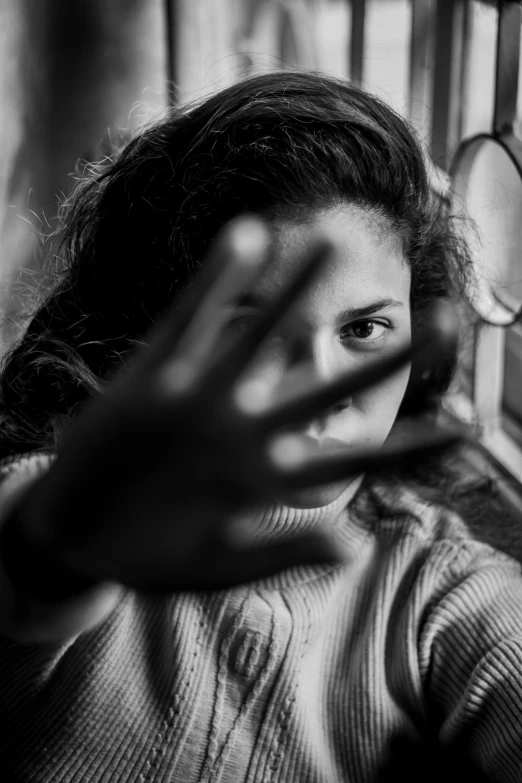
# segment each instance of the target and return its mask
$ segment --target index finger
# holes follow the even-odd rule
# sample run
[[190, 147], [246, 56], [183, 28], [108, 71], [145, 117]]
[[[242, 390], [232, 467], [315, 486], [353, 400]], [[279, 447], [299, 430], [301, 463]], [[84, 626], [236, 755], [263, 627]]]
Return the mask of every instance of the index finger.
[[164, 380], [175, 388], [183, 385], [181, 375], [186, 383], [196, 376], [210, 354], [220, 332], [227, 304], [250, 284], [266, 255], [270, 239], [267, 227], [261, 219], [255, 216], [246, 215], [235, 219], [218, 234], [205, 261], [200, 275], [182, 295], [153, 337], [140, 365], [143, 371], [157, 370], [164, 364], [165, 376]]
[[263, 343], [286, 316], [289, 310], [299, 297], [312, 283], [330, 260], [336, 249], [335, 245], [327, 236], [316, 239], [306, 253], [297, 271], [288, 284], [284, 285], [278, 294], [248, 333], [242, 335], [213, 361], [204, 375], [204, 382], [211, 386], [215, 384], [231, 387], [245, 371], [258, 352]]

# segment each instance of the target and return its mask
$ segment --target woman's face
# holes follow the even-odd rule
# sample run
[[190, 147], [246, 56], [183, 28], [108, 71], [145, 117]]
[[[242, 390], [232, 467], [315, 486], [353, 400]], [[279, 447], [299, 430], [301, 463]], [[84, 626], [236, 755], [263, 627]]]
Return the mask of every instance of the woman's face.
[[[272, 389], [275, 398], [285, 398], [299, 390], [308, 389], [317, 382], [327, 382], [387, 355], [410, 339], [410, 269], [403, 257], [399, 240], [384, 224], [382, 219], [351, 205], [310, 213], [306, 222], [281, 221], [275, 224], [274, 256], [252, 293], [234, 312], [234, 322], [241, 325], [260, 312], [296, 270], [300, 257], [315, 235], [327, 232], [335, 237], [338, 248], [337, 257], [323, 271], [317, 281], [294, 306], [270, 343], [250, 368], [248, 379]], [[375, 386], [340, 401], [302, 429], [301, 433], [312, 452], [369, 445], [380, 448], [390, 432], [406, 389], [410, 368], [406, 367]], [[288, 505], [299, 507], [321, 506], [334, 500], [352, 481], [348, 479], [342, 484], [296, 492], [280, 500]]]

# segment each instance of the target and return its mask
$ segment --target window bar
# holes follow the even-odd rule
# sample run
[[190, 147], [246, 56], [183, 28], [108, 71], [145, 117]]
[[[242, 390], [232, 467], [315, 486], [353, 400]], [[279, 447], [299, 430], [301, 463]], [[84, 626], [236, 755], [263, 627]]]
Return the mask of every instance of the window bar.
[[363, 82], [364, 39], [365, 33], [366, 0], [351, 0], [352, 17], [351, 26], [350, 59], [350, 79], [352, 83], [361, 86]]
[[495, 87], [495, 98], [493, 128], [494, 134], [508, 134], [512, 133], [517, 111], [517, 103], [520, 55], [522, 15], [521, 6], [517, 3], [507, 3], [503, 0], [498, 0], [499, 12], [497, 41]]
[[[522, 456], [519, 449], [503, 430], [502, 413], [503, 406], [506, 332], [503, 328], [482, 324], [476, 349], [476, 363], [474, 399], [482, 429], [482, 442], [489, 451], [518, 481], [522, 481]], [[503, 0], [498, 0], [498, 17], [494, 111], [492, 132], [496, 135], [503, 135], [506, 146], [521, 171], [522, 167], [522, 144], [513, 134], [514, 123], [516, 119], [522, 18], [521, 9], [519, 3], [507, 3]]]
[[166, 32], [166, 68], [167, 90], [167, 100], [168, 106], [174, 106], [177, 101], [177, 88], [176, 84], [177, 74], [177, 57], [176, 34], [179, 18], [177, 5], [183, 0], [164, 0], [165, 34]]
[[467, 59], [467, 46], [469, 18], [469, 0], [437, 0], [436, 25], [435, 63], [432, 106], [433, 110], [431, 144], [431, 155], [437, 165], [447, 170], [461, 138], [462, 104], [464, 92], [465, 66]]
[[435, 41], [434, 37], [436, 4], [435, 0], [410, 0], [412, 11], [411, 38], [410, 47], [409, 100], [409, 117], [415, 127], [422, 131], [428, 128], [431, 114], [431, 92], [434, 64]]
[[[435, 66], [435, 40], [437, 0], [410, 0], [412, 14], [411, 29], [409, 75], [409, 118], [412, 123], [423, 139], [429, 137], [433, 112], [432, 102]], [[430, 183], [433, 190], [441, 198], [447, 201], [449, 197], [450, 185], [450, 180], [446, 172], [434, 164], [430, 156], [427, 161], [429, 168]]]
[[475, 355], [474, 401], [480, 423], [485, 433], [497, 430], [501, 425], [501, 413], [504, 379], [505, 345], [505, 329], [488, 324], [481, 324], [478, 331]]
[[[517, 105], [519, 54], [521, 34], [521, 10], [518, 4], [508, 4], [499, 0], [497, 40], [494, 115], [492, 131], [496, 134], [503, 134], [508, 149], [521, 168], [522, 155], [520, 142], [511, 136], [516, 115]], [[476, 349], [475, 404], [486, 435], [491, 437], [496, 433], [500, 433], [503, 398], [504, 378], [505, 344], [506, 334], [503, 328], [482, 324]]]

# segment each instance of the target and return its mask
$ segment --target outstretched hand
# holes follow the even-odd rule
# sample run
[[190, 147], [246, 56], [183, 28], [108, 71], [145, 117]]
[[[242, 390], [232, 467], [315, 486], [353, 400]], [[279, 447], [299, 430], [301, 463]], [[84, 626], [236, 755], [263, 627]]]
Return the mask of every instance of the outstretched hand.
[[238, 514], [262, 507], [289, 490], [328, 483], [402, 460], [417, 459], [455, 439], [446, 433], [421, 436], [400, 447], [310, 457], [295, 432], [336, 401], [378, 382], [410, 361], [415, 352], [424, 351], [436, 362], [455, 340], [454, 328], [446, 328], [439, 313], [416, 346], [407, 345], [387, 358], [318, 388], [298, 391], [293, 399], [270, 404], [244, 381], [245, 370], [298, 297], [336, 250], [328, 237], [319, 238], [303, 259], [299, 272], [245, 334], [228, 329], [229, 305], [250, 287], [270, 251], [269, 234], [263, 223], [255, 218], [243, 218], [230, 225], [215, 242], [204, 272], [134, 362], [71, 425], [51, 471], [29, 491], [24, 510], [29, 532], [39, 543], [51, 542], [65, 564], [90, 578], [115, 580], [140, 589], [175, 591], [222, 588], [259, 578], [297, 564], [332, 561], [342, 557], [331, 539], [319, 533], [261, 547], [235, 540], [229, 531]]

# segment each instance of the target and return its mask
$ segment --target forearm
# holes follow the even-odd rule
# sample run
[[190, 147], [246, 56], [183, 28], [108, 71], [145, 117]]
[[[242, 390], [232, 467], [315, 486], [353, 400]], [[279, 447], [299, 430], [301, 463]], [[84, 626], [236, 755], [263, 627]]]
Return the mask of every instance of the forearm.
[[71, 598], [50, 603], [45, 603], [28, 596], [11, 584], [4, 571], [0, 567], [0, 634], [22, 643], [49, 643], [67, 640], [97, 625], [114, 609], [121, 595], [123, 587], [110, 583], [104, 583]]
[[113, 609], [123, 589], [114, 583], [99, 583], [74, 571], [63, 562], [59, 549], [45, 533], [46, 520], [38, 518], [38, 505], [35, 501], [39, 483], [46, 480], [45, 476], [36, 479], [33, 475], [4, 498], [0, 512], [0, 633], [19, 641], [30, 642], [49, 642], [67, 639], [97, 624]]

